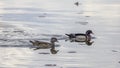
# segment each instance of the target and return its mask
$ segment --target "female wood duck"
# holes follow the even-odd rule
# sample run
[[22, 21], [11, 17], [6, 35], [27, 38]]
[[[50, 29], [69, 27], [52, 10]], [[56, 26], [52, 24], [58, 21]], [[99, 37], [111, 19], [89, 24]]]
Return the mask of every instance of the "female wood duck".
[[70, 39], [71, 39], [77, 42], [82, 42], [91, 41], [91, 34], [93, 34], [92, 30], [87, 30], [85, 34], [81, 33], [71, 34], [66, 34], [69, 38]]
[[55, 42], [58, 42], [57, 38], [51, 38], [50, 43], [48, 42], [36, 41], [30, 41], [33, 45], [34, 46], [38, 47], [35, 49], [39, 48], [37, 49], [43, 49], [52, 48], [50, 47], [55, 46]]

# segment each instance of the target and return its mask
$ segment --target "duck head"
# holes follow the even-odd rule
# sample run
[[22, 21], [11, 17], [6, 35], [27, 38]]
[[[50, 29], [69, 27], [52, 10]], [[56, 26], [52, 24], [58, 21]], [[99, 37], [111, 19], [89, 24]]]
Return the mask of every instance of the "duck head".
[[54, 43], [54, 42], [58, 42], [57, 38], [53, 38], [55, 37], [51, 38], [51, 42]]
[[86, 36], [87, 35], [93, 34], [92, 30], [87, 30], [86, 32]]

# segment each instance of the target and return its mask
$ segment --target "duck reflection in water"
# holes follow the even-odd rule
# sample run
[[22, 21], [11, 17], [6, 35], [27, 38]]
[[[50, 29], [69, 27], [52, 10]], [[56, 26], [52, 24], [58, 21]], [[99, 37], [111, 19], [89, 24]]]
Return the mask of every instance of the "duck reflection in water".
[[84, 42], [88, 45], [90, 46], [91, 45], [95, 42], [90, 40], [92, 39], [91, 33], [92, 34], [93, 34], [92, 30], [87, 30], [85, 34], [81, 33], [77, 33], [73, 34], [74, 33], [70, 34], [64, 34], [66, 35], [70, 38], [65, 41], [69, 40], [71, 42]]
[[30, 41], [30, 44], [31, 42], [34, 47], [35, 45], [35, 49], [33, 50], [44, 49], [50, 49], [50, 52], [53, 54], [58, 54], [56, 53], [60, 50], [55, 50], [55, 42], [58, 42], [57, 38], [53, 38], [55, 37], [51, 38], [50, 43], [49, 42], [37, 41]]
[[55, 49], [55, 45], [53, 45], [50, 50], [51, 54], [57, 54], [58, 51], [60, 51]]

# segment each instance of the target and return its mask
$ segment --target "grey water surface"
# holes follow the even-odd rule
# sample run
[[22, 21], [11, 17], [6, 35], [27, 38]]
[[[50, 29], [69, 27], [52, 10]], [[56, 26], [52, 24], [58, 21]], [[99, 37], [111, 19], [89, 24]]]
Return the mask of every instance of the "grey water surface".
[[[120, 0], [0, 0], [0, 68], [119, 68], [120, 66]], [[92, 30], [94, 34], [93, 37], [95, 37], [91, 40], [95, 42], [92, 45], [88, 45], [84, 42], [74, 42], [66, 41], [67, 36], [64, 34], [69, 33], [84, 33], [88, 30]], [[50, 42], [50, 37], [55, 37], [57, 38], [59, 42], [55, 43], [58, 45], [54, 49], [58, 51], [57, 53], [53, 54], [51, 49], [50, 48], [46, 49], [42, 49], [34, 50], [34, 47], [32, 47], [32, 44], [28, 41], [33, 40], [37, 40], [41, 41]], [[80, 3], [77, 7], [74, 3], [78, 1]]]

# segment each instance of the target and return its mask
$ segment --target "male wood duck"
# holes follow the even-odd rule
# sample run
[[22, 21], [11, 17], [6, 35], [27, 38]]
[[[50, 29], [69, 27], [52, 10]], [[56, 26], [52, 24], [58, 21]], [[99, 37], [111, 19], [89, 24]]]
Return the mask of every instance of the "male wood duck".
[[55, 37], [51, 38], [50, 43], [48, 42], [36, 41], [30, 41], [33, 45], [34, 46], [38, 47], [35, 49], [39, 48], [37, 49], [43, 49], [52, 48], [50, 47], [55, 46], [55, 42], [58, 42], [57, 38], [53, 38]]
[[87, 30], [85, 34], [81, 33], [71, 34], [66, 34], [69, 38], [70, 39], [71, 39], [77, 42], [82, 42], [91, 41], [91, 34], [93, 34], [92, 30]]

